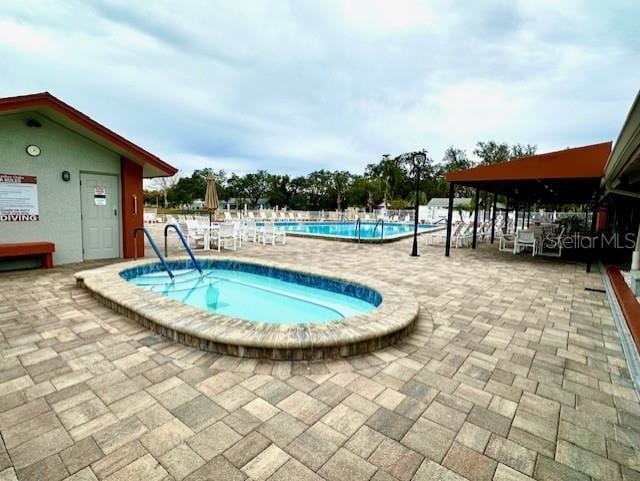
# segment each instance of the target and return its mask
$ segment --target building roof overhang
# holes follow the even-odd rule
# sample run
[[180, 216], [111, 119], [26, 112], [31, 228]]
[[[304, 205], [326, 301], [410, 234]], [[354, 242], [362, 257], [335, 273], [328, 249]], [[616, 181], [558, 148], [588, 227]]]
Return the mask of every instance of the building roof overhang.
[[143, 167], [143, 176], [148, 178], [174, 175], [178, 170], [151, 153], [121, 136], [47, 92], [22, 96], [0, 98], [0, 115], [27, 112], [35, 112], [95, 142], [100, 145], [125, 157]]
[[616, 193], [633, 193], [640, 194], [640, 91], [639, 91], [632, 105], [611, 153], [606, 164], [603, 182], [607, 190]]

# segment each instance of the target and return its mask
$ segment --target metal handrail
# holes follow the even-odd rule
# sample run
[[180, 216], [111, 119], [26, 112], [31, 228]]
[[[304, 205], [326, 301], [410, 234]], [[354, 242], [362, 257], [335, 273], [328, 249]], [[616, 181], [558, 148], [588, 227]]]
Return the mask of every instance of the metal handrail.
[[134, 251], [134, 259], [137, 260], [137, 246], [136, 241], [137, 233], [141, 231], [144, 233], [149, 243], [153, 249], [160, 261], [162, 265], [167, 272], [172, 282], [175, 280], [174, 275], [168, 265], [165, 259], [160, 252], [147, 229], [144, 227], [137, 227], [133, 229]]
[[189, 246], [187, 242], [179, 228], [176, 224], [167, 224], [164, 229], [165, 249], [165, 256], [168, 257], [168, 244], [167, 240], [168, 236], [168, 229], [173, 228], [178, 235], [182, 243], [189, 255], [195, 267], [202, 276], [203, 272], [193, 252]]
[[383, 218], [379, 218], [376, 222], [376, 224], [375, 224], [372, 236], [375, 237], [375, 233], [377, 229], [378, 225], [381, 225], [381, 238], [380, 242], [381, 244], [383, 243], [384, 231], [384, 220]]
[[357, 218], [356, 221], [354, 233], [354, 238], [357, 234], [358, 243], [360, 243], [361, 226], [361, 222], [360, 218]]

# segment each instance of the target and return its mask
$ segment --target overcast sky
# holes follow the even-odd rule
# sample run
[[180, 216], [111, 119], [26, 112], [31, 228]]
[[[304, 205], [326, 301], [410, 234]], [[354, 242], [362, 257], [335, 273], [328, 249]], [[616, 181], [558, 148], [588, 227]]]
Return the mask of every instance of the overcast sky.
[[277, 173], [303, 174], [318, 168], [347, 169], [357, 173], [386, 153], [393, 154], [425, 148], [438, 160], [449, 144], [471, 151], [477, 139], [538, 144], [539, 152], [615, 139], [640, 84], [640, 42], [637, 1], [537, 1], [472, 2], [377, 0], [347, 1], [277, 0], [181, 1], [5, 1], [0, 2], [0, 96], [10, 96], [46, 90], [187, 173], [203, 166], [242, 173], [261, 168]]

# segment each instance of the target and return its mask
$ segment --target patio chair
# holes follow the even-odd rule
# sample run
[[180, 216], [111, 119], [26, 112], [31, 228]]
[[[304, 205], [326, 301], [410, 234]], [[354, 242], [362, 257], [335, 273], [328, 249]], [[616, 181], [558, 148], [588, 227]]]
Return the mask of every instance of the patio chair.
[[264, 226], [259, 232], [259, 238], [265, 246], [269, 241], [272, 245], [276, 245], [276, 240], [279, 236], [282, 240], [283, 246], [286, 242], [286, 232], [282, 229], [276, 229], [274, 222], [265, 222]]
[[515, 241], [515, 234], [508, 233], [501, 230], [499, 233], [499, 251], [509, 251], [513, 252]]
[[519, 230], [515, 236], [513, 249], [513, 253], [517, 254], [521, 252], [526, 249], [531, 248], [532, 252], [532, 256], [535, 256], [539, 247], [535, 234], [535, 230]]
[[220, 253], [221, 247], [228, 248], [227, 245], [232, 244], [232, 250], [237, 250], [237, 244], [238, 238], [235, 229], [235, 225], [232, 223], [222, 223], [219, 227], [213, 234], [213, 240], [217, 245], [218, 252]]
[[562, 247], [565, 230], [564, 226], [558, 234], [550, 233], [545, 234], [540, 244], [539, 251], [539, 255], [554, 257], [561, 257], [562, 253]]
[[204, 241], [205, 237], [204, 232], [199, 226], [199, 224], [196, 220], [184, 220], [184, 223], [178, 223], [178, 227], [185, 236], [187, 240], [187, 242], [191, 247], [192, 241], [195, 248], [201, 243], [204, 247]]
[[250, 241], [255, 243], [257, 239], [257, 228], [256, 223], [254, 219], [249, 218], [245, 220], [243, 227], [243, 234], [242, 236], [245, 241]]

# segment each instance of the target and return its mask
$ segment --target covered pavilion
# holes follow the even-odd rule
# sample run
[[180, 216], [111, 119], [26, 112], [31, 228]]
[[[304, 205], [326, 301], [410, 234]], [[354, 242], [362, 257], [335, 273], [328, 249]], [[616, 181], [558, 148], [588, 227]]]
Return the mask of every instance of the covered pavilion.
[[577, 204], [589, 204], [593, 212], [591, 227], [592, 234], [595, 234], [596, 213], [604, 170], [611, 151], [612, 141], [519, 158], [511, 161], [498, 164], [477, 166], [469, 169], [449, 172], [445, 177], [449, 184], [449, 205], [445, 257], [450, 255], [454, 191], [456, 185], [463, 185], [475, 189], [475, 203], [472, 248], [476, 248], [476, 235], [480, 192], [492, 193], [493, 204], [491, 243], [495, 238], [496, 204], [498, 195], [507, 198], [507, 216], [509, 211], [509, 205], [515, 205], [517, 222], [518, 205], [529, 209], [532, 204], [552, 204], [556, 205]]

